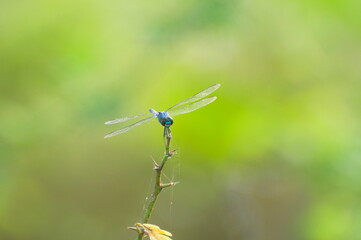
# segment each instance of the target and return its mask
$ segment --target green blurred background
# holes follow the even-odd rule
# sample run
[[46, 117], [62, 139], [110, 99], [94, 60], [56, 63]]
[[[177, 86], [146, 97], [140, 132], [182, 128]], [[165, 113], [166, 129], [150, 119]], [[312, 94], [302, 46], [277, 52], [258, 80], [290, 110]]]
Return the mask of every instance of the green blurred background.
[[162, 192], [151, 221], [174, 234], [174, 239], [317, 240], [361, 240], [361, 124], [360, 120], [361, 94], [361, 4], [359, 0], [305, 1], [175, 0], [135, 1], [93, 0], [30, 0], [16, 1], [2, 0], [0, 8], [0, 240], [99, 240], [134, 239], [135, 233], [126, 228], [141, 219], [145, 198], [150, 193], [153, 179], [152, 160], [161, 158], [163, 153], [162, 127], [154, 122], [139, 127], [125, 134], [104, 141], [102, 136], [124, 125], [105, 126], [104, 121], [118, 117], [143, 113], [150, 107], [161, 110], [215, 83], [221, 83], [222, 87], [216, 92], [218, 100], [205, 108], [174, 118], [172, 147], [179, 151], [166, 167], [166, 179], [181, 181], [180, 185]]

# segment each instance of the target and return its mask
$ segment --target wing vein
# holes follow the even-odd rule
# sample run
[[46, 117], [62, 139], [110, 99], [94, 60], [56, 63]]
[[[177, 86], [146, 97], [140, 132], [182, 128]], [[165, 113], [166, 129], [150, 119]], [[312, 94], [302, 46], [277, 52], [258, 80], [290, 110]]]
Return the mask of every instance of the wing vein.
[[206, 98], [190, 104], [189, 105], [181, 106], [177, 108], [173, 109], [168, 112], [170, 116], [174, 116], [187, 113], [194, 111], [211, 103], [217, 99], [216, 95], [212, 97]]
[[156, 118], [154, 117], [156, 116], [150, 116], [150, 117], [143, 119], [135, 123], [125, 127], [117, 130], [110, 133], [103, 137], [106, 138], [112, 137], [114, 136], [128, 131], [135, 127], [150, 121]]
[[166, 110], [164, 111], [168, 111], [174, 108], [185, 104], [194, 102], [207, 96], [217, 90], [221, 85], [219, 84], [215, 84], [196, 94], [191, 97], [188, 98], [174, 105]]
[[107, 125], [114, 124], [127, 121], [138, 117], [145, 116], [150, 114], [152, 113], [146, 113], [137, 115], [133, 116], [130, 116], [119, 118], [112, 120], [110, 120], [104, 123]]

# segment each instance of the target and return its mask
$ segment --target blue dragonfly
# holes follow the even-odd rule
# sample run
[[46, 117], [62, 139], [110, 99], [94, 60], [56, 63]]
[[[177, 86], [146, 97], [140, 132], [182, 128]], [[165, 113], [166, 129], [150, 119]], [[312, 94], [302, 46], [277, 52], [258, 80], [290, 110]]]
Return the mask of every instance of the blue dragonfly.
[[182, 101], [163, 111], [158, 112], [151, 108], [148, 113], [138, 115], [119, 118], [105, 122], [105, 124], [109, 125], [127, 121], [135, 118], [149, 116], [145, 118], [132, 124], [107, 134], [104, 138], [109, 138], [126, 132], [138, 126], [151, 121], [157, 119], [161, 125], [165, 127], [164, 130], [164, 136], [171, 133], [169, 127], [174, 123], [172, 116], [174, 116], [191, 112], [207, 105], [211, 103], [218, 98], [215, 96], [202, 99], [217, 90], [221, 85], [219, 84], [215, 84], [198, 93], [193, 96], [186, 99]]

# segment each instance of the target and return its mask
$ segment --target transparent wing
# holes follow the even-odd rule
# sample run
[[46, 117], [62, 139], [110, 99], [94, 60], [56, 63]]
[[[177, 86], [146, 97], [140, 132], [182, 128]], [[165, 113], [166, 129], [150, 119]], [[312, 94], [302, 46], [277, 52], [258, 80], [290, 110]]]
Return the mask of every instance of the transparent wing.
[[164, 111], [167, 111], [176, 107], [189, 103], [194, 102], [207, 96], [218, 89], [221, 85], [220, 84], [217, 84], [213, 85], [195, 95], [184, 100], [171, 107]]
[[156, 119], [155, 115], [150, 117], [146, 118], [135, 123], [120, 129], [110, 133], [103, 137], [105, 138], [109, 138], [114, 136], [128, 131], [135, 127], [150, 121]]
[[169, 111], [168, 112], [170, 116], [174, 116], [191, 112], [207, 105], [211, 103], [217, 99], [216, 95], [215, 96], [204, 99], [203, 99], [197, 102], [192, 103], [188, 105], [182, 106], [175, 109], [173, 109]]
[[110, 124], [114, 124], [127, 121], [135, 118], [143, 116], [149, 115], [152, 113], [145, 113], [143, 114], [132, 116], [125, 117], [112, 120], [105, 122], [105, 124], [110, 125]]

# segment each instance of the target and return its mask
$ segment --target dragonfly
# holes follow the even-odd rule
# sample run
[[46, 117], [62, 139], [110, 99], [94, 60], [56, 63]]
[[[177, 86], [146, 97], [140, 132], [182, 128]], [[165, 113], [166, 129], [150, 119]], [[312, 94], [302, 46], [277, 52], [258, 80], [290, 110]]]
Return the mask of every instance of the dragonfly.
[[130, 116], [119, 118], [105, 122], [106, 126], [107, 125], [115, 124], [128, 121], [136, 118], [143, 117], [147, 117], [132, 124], [112, 132], [104, 136], [104, 138], [109, 138], [126, 132], [136, 127], [148, 122], [158, 119], [159, 123], [164, 127], [164, 135], [166, 135], [166, 132], [170, 133], [170, 127], [174, 122], [172, 116], [174, 116], [191, 112], [203, 107], [211, 103], [218, 98], [215, 96], [204, 98], [209, 95], [218, 89], [222, 85], [218, 84], [215, 84], [192, 96], [178, 103], [163, 111], [158, 112], [150, 107], [149, 112], [133, 116]]

